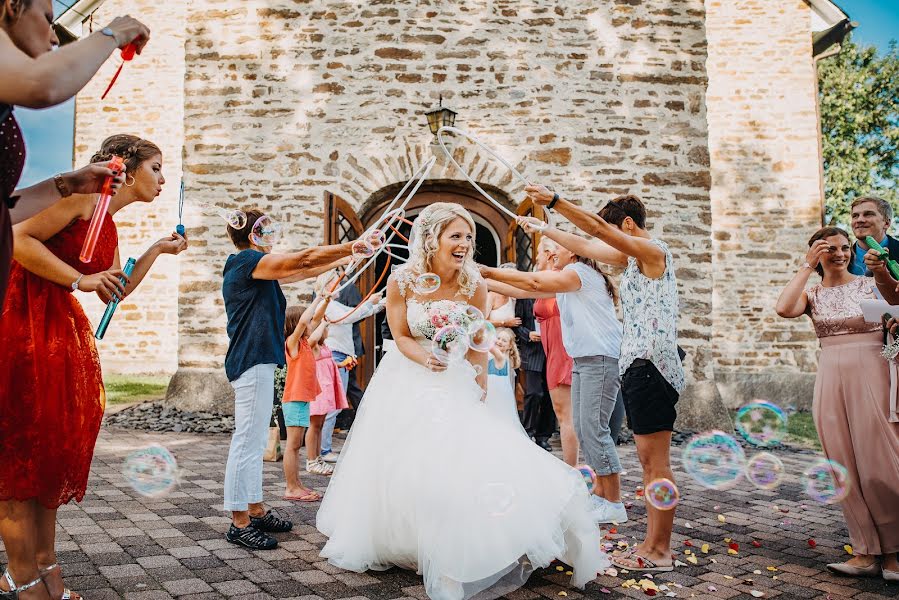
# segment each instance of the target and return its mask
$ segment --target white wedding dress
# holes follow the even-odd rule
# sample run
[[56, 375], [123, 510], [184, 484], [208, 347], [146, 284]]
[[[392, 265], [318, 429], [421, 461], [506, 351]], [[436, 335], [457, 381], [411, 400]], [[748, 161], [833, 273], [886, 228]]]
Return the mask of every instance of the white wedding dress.
[[[579, 473], [532, 442], [521, 433], [520, 425], [489, 410], [481, 400], [482, 390], [475, 382], [476, 372], [468, 362], [450, 365], [444, 373], [434, 373], [415, 363], [398, 350], [387, 353], [370, 382], [317, 516], [317, 528], [329, 538], [320, 555], [334, 565], [350, 571], [385, 570], [395, 566], [415, 570], [422, 575], [429, 598], [443, 600], [495, 597], [521, 587], [534, 569], [548, 566], [556, 557], [573, 568], [572, 585], [582, 587], [610, 564], [601, 548], [601, 533], [591, 516], [588, 492]], [[427, 305], [409, 299], [407, 314], [411, 332]], [[417, 336], [418, 342], [430, 350], [430, 341]]]

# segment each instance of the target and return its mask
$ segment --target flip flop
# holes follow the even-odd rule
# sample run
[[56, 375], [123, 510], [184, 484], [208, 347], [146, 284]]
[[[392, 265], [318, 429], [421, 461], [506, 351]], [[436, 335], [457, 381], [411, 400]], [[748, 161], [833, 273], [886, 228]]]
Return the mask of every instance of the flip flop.
[[653, 561], [633, 552], [631, 555], [626, 557], [622, 556], [612, 557], [611, 560], [612, 564], [618, 568], [636, 572], [670, 572], [674, 570], [674, 565], [656, 565]]
[[322, 500], [322, 496], [314, 491], [310, 493], [302, 496], [283, 496], [284, 500], [292, 501], [307, 502], [316, 502]]

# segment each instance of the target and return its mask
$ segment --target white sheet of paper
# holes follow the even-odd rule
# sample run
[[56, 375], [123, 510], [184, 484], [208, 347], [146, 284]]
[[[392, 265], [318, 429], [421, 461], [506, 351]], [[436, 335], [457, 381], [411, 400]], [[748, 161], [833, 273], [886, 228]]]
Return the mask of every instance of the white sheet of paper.
[[886, 301], [877, 299], [864, 299], [859, 302], [866, 322], [876, 323], [880, 323], [884, 313], [888, 313], [899, 318], [899, 306], [888, 304]]

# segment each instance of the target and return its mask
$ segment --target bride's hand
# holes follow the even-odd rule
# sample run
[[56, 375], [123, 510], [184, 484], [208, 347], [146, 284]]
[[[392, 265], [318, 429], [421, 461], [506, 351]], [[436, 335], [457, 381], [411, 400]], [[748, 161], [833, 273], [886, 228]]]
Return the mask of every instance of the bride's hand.
[[428, 369], [433, 372], [442, 372], [447, 369], [447, 365], [443, 363], [437, 358], [433, 355], [429, 355], [424, 366]]

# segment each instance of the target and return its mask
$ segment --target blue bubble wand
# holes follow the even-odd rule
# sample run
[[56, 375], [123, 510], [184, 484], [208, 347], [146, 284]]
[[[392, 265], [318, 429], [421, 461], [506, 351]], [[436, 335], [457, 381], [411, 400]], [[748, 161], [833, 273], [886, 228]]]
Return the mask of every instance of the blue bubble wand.
[[179, 223], [176, 227], [176, 231], [178, 235], [185, 236], [185, 228], [183, 224], [183, 216], [184, 194], [184, 183], [182, 178], [180, 186], [180, 192], [178, 210]]
[[[101, 340], [103, 339], [112, 317], [120, 301], [119, 297], [115, 295], [108, 303], [103, 316], [95, 334], [96, 339]], [[124, 274], [129, 277], [132, 273], [136, 263], [135, 258], [129, 258], [126, 263], [123, 269]], [[126, 279], [123, 277], [119, 278], [123, 286], [126, 284]]]

